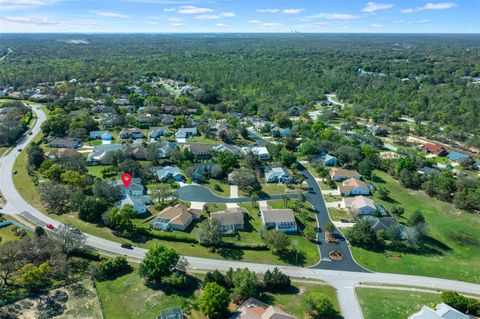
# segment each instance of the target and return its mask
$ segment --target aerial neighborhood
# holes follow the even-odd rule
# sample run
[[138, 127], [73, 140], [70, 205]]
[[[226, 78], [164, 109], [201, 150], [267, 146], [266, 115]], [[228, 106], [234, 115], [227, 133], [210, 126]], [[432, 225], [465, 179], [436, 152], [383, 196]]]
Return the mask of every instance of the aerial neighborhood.
[[[479, 293], [480, 255], [479, 217], [480, 209], [480, 146], [476, 141], [478, 129], [459, 133], [457, 124], [448, 124], [446, 111], [431, 117], [419, 109], [430, 103], [428, 98], [402, 103], [388, 93], [366, 103], [364, 95], [348, 93], [366, 84], [379, 88], [392, 82], [404, 90], [440, 89], [443, 77], [469, 73], [467, 68], [455, 70], [434, 54], [419, 58], [404, 38], [392, 43], [380, 38], [370, 43], [396, 64], [407, 63], [401, 71], [368, 66], [357, 53], [323, 39], [331, 50], [349, 51], [348, 66], [341, 69], [342, 77], [332, 76], [337, 68], [307, 57], [292, 67], [290, 53], [303, 54], [299, 48], [283, 51], [289, 37], [268, 43], [284, 56], [270, 51], [259, 39], [253, 40], [261, 50], [239, 35], [220, 56], [207, 48], [220, 45], [217, 39], [185, 35], [183, 44], [167, 36], [161, 51], [153, 40], [129, 38], [142, 53], [149, 49], [157, 59], [145, 66], [138, 55], [139, 70], [130, 70], [122, 48], [108, 41], [123, 63], [109, 69], [91, 70], [93, 58], [76, 59], [78, 70], [20, 82], [33, 58], [23, 61], [19, 75], [0, 73], [0, 246], [0, 318], [117, 318], [282, 319], [473, 318], [480, 315]], [[241, 92], [221, 80], [243, 70], [233, 69], [205, 74], [205, 60], [219, 68], [229, 56], [251, 72], [242, 83], [254, 81], [259, 87], [246, 85]], [[283, 97], [291, 88], [266, 76], [271, 63], [279, 73], [278, 60], [284, 61], [294, 82], [304, 83], [306, 91], [298, 86], [293, 96]], [[63, 47], [73, 55], [90, 49], [90, 41], [51, 36], [50, 45]], [[311, 87], [296, 70], [307, 63], [323, 81], [311, 94], [304, 93]], [[460, 76], [449, 82], [462, 87], [461, 95], [478, 96], [478, 83]], [[244, 63], [243, 59], [261, 59], [263, 73]], [[434, 62], [414, 71], [405, 60]], [[189, 65], [164, 64], [171, 53]], [[444, 55], [458, 62], [455, 54], [472, 54], [463, 47]], [[198, 8], [187, 5], [164, 12], [188, 12]], [[98, 44], [110, 61], [114, 60], [100, 38]], [[347, 88], [339, 86], [345, 77], [355, 82]], [[423, 70], [442, 64], [442, 73]], [[366, 48], [365, 56], [379, 54]], [[384, 109], [379, 109], [377, 100], [383, 100]], [[304, 38], [313, 48], [319, 44]], [[470, 57], [472, 68], [478, 56]], [[13, 54], [5, 50], [6, 61]], [[463, 101], [465, 110], [473, 106]], [[461, 99], [452, 93], [450, 99]]]

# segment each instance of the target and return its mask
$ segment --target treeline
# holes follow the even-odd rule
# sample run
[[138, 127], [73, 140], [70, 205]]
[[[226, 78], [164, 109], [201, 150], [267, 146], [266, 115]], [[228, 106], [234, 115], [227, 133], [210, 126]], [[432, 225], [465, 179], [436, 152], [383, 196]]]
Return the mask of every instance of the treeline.
[[[6, 46], [14, 48], [14, 53], [5, 60], [0, 75], [0, 84], [20, 87], [46, 81], [51, 82], [75, 78], [81, 81], [93, 81], [99, 78], [119, 78], [132, 81], [143, 75], [157, 75], [182, 81], [202, 88], [205, 95], [201, 100], [224, 112], [240, 111], [246, 114], [257, 114], [272, 118], [276, 112], [298, 104], [308, 105], [323, 98], [323, 93], [334, 92], [342, 99], [356, 104], [350, 114], [373, 118], [380, 122], [388, 122], [403, 114], [422, 120], [429, 120], [444, 127], [445, 134], [453, 132], [471, 145], [480, 145], [478, 138], [480, 117], [477, 111], [480, 94], [480, 85], [468, 85], [465, 76], [479, 77], [480, 38], [475, 35], [344, 35], [235, 35], [92, 35], [84, 36], [89, 43], [85, 45], [73, 45], [58, 40], [67, 40], [70, 35], [2, 35], [2, 41]], [[367, 71], [383, 73], [387, 76], [356, 74], [359, 68]], [[473, 137], [466, 133], [476, 133]]]

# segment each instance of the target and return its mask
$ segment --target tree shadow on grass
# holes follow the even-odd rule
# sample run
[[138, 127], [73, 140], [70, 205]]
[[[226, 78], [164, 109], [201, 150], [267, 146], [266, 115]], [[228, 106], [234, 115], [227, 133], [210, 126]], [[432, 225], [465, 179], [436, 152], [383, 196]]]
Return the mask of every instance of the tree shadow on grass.
[[304, 253], [300, 251], [297, 251], [297, 253], [293, 250], [289, 250], [289, 251], [281, 253], [277, 255], [281, 261], [282, 261], [289, 264], [299, 266], [304, 266], [306, 262], [306, 257]]
[[374, 174], [371, 179], [372, 182], [382, 184], [386, 184], [386, 181], [380, 177]]
[[239, 249], [227, 248], [217, 248], [215, 251], [221, 256], [226, 259], [231, 260], [241, 260], [243, 257], [244, 253], [243, 251]]

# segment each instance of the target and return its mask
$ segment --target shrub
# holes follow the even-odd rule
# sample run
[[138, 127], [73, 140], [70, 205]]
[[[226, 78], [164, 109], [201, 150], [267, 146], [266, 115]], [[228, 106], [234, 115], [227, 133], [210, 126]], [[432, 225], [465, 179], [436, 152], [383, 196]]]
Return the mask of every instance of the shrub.
[[127, 261], [125, 257], [117, 257], [113, 259], [106, 259], [98, 263], [92, 265], [91, 273], [93, 278], [100, 281], [111, 279], [123, 274], [131, 270], [131, 268]]

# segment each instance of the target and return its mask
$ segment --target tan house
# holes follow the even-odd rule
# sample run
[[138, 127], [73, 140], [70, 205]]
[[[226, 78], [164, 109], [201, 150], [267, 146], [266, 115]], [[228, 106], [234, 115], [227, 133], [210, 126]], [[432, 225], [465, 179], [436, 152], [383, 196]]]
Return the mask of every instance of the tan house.
[[244, 229], [244, 212], [242, 208], [231, 208], [226, 211], [216, 212], [211, 213], [210, 216], [213, 220], [216, 220], [220, 222], [222, 229], [223, 234], [234, 234], [238, 230]]
[[359, 179], [361, 178], [361, 176], [358, 172], [354, 170], [350, 170], [339, 168], [332, 168], [329, 172], [329, 174], [332, 180], [338, 182], [336, 181], [341, 181], [352, 178]]
[[274, 306], [270, 306], [254, 298], [250, 298], [243, 303], [230, 319], [296, 319], [295, 317], [289, 314], [284, 311], [280, 307]]
[[353, 197], [344, 198], [343, 201], [344, 207], [348, 209], [354, 216], [365, 215], [372, 215], [380, 209], [377, 206], [374, 201], [367, 197], [363, 196], [357, 196]]
[[358, 179], [354, 178], [350, 178], [348, 179], [343, 181], [341, 186], [339, 188], [341, 195], [345, 196], [360, 195], [368, 195], [370, 194], [370, 190], [367, 184], [364, 182]]
[[196, 211], [192, 210], [183, 204], [180, 203], [172, 207], [168, 207], [159, 212], [156, 217], [152, 220], [151, 224], [153, 228], [163, 230], [179, 230], [184, 231], [190, 225], [192, 221], [199, 218]]

